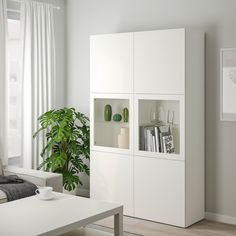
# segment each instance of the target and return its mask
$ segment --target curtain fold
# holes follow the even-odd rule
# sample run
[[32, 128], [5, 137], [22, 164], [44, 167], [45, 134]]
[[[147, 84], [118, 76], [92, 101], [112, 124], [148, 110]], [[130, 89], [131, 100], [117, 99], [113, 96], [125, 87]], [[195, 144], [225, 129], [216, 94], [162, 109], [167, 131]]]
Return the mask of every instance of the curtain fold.
[[41, 114], [51, 109], [54, 105], [54, 101], [55, 65], [55, 40], [54, 33], [53, 10], [53, 6], [47, 3], [37, 2], [29, 0], [24, 0], [21, 5], [21, 20], [22, 28], [23, 50], [23, 66], [22, 64], [23, 75], [22, 79], [23, 83], [23, 107], [22, 112], [23, 116], [22, 133], [22, 152], [23, 166], [29, 168], [37, 168], [39, 164], [42, 161], [40, 155], [43, 146], [46, 141], [43, 135], [39, 136], [34, 141], [32, 136], [39, 127], [38, 118]]
[[0, 158], [4, 166], [5, 165], [6, 165], [8, 161], [8, 153], [7, 148], [8, 150], [7, 137], [7, 91], [6, 70], [6, 51], [7, 19], [7, 5], [6, 0], [0, 0]]

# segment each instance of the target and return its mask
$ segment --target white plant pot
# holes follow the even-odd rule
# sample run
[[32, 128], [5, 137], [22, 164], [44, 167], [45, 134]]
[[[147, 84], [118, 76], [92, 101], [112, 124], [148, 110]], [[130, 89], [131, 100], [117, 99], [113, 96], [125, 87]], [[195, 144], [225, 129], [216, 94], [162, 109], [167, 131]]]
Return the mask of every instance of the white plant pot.
[[70, 191], [69, 191], [65, 189], [64, 188], [63, 186], [63, 193], [71, 195], [76, 195], [77, 193], [77, 186], [74, 190]]

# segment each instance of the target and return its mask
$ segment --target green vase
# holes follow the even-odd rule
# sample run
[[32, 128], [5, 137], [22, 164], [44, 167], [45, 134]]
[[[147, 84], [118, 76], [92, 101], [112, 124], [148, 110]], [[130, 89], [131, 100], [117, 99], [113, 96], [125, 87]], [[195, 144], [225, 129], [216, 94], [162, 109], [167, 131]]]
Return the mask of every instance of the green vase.
[[113, 117], [113, 121], [119, 122], [120, 120], [121, 122], [122, 116], [121, 115], [117, 113], [118, 114], [114, 114]]
[[112, 113], [112, 109], [111, 105], [107, 104], [106, 106], [105, 104], [104, 111], [104, 120], [107, 121], [111, 121]]
[[126, 106], [123, 110], [123, 120], [124, 122], [128, 122], [129, 116], [129, 112], [127, 107]]

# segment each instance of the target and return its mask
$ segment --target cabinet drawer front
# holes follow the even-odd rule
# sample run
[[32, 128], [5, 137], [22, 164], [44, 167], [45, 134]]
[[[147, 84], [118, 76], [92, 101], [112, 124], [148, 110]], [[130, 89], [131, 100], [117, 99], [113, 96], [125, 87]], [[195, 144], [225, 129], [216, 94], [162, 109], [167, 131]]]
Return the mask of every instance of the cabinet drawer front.
[[185, 207], [184, 201], [185, 203], [184, 166], [184, 162], [182, 161], [163, 160], [159, 159], [135, 156], [134, 161], [134, 188], [135, 204], [134, 209], [135, 217], [146, 219], [150, 220], [184, 227]]
[[133, 33], [123, 33], [121, 34], [117, 34], [92, 36], [90, 40], [90, 75], [91, 79], [90, 82], [91, 92], [100, 93], [133, 93]]
[[124, 214], [128, 215], [133, 216], [133, 161], [133, 156], [114, 154], [110, 153], [91, 151], [90, 174], [90, 197], [97, 200], [116, 203], [124, 205]]
[[173, 30], [163, 30], [144, 32], [140, 32], [134, 33], [134, 93], [148, 93], [171, 94], [184, 94], [185, 72], [185, 29], [175, 29]]

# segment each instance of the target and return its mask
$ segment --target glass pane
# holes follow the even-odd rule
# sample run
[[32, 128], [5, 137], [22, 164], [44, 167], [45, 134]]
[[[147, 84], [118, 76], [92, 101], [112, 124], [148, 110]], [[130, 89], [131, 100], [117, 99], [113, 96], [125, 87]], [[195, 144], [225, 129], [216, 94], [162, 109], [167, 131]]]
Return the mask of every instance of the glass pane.
[[179, 131], [180, 126], [179, 117], [180, 117], [179, 110], [179, 101], [169, 100], [148, 100], [140, 99], [139, 102], [139, 151], [145, 151], [161, 153], [166, 153], [179, 154], [180, 145], [179, 142], [180, 138]]
[[9, 158], [19, 157], [21, 153], [21, 91], [20, 68], [20, 21], [18, 20], [8, 19], [8, 28], [7, 51], [7, 55], [8, 89], [8, 150]]
[[129, 122], [128, 118], [129, 106], [129, 99], [110, 99], [96, 98], [94, 101], [94, 145], [97, 146], [113, 147], [118, 148], [129, 149]]

